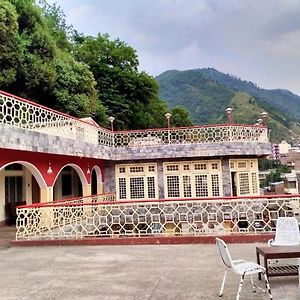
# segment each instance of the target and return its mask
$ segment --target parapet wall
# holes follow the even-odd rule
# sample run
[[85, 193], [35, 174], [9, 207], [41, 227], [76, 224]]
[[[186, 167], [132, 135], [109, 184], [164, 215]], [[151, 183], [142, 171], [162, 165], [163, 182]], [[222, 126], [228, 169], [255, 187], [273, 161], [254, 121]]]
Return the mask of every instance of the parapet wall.
[[271, 154], [271, 144], [267, 143], [250, 141], [235, 142], [229, 141], [205, 143], [152, 145], [142, 146], [137, 146], [115, 147], [89, 143], [78, 139], [72, 139], [68, 138], [21, 128], [5, 124], [0, 124], [0, 147], [18, 150], [76, 156], [96, 158], [113, 161], [140, 160], [183, 158], [206, 157], [243, 156], [265, 156]]

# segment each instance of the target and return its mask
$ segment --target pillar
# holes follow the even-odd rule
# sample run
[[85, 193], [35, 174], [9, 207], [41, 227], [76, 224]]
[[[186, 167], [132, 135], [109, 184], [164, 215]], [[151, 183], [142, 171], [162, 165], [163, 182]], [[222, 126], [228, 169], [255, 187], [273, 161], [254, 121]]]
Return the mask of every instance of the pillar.
[[[47, 228], [47, 229], [51, 229], [55, 224], [53, 209], [53, 207], [40, 207], [40, 219], [39, 226], [44, 229]], [[52, 202], [53, 200], [53, 187], [51, 186], [52, 187], [41, 188], [40, 191], [40, 199], [41, 203]]]
[[231, 185], [231, 175], [230, 170], [229, 159], [227, 158], [223, 158], [221, 161], [222, 176], [223, 188], [223, 196], [232, 196]]
[[41, 203], [50, 202], [54, 201], [53, 200], [53, 187], [51, 186], [52, 187], [41, 188], [40, 191], [40, 197]]

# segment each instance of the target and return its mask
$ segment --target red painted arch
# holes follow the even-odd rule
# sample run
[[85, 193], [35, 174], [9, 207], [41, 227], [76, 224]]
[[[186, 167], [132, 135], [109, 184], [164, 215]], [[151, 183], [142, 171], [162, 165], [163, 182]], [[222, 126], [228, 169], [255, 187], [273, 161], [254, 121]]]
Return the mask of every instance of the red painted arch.
[[[100, 169], [103, 177], [104, 171], [104, 164], [103, 160], [91, 158], [63, 155], [36, 152], [15, 150], [0, 148], [0, 170], [7, 165], [15, 162], [20, 161], [25, 162], [33, 166], [31, 168], [36, 168], [42, 177], [44, 181], [48, 187], [53, 186], [58, 175], [63, 168], [68, 165], [74, 167], [77, 172], [81, 169], [83, 173], [79, 174], [82, 184], [86, 183], [90, 184], [91, 180], [91, 174], [86, 171], [92, 166], [98, 166]], [[51, 165], [52, 173], [48, 175], [47, 171], [49, 167], [49, 162]]]

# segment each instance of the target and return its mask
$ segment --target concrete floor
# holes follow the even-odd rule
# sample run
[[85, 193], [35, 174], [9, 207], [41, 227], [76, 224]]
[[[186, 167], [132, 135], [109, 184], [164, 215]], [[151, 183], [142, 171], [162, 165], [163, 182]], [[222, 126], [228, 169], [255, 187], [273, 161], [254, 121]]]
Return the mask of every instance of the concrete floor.
[[[50, 299], [102, 299], [106, 300], [171, 299], [219, 299], [218, 294], [222, 279], [224, 269], [215, 245], [202, 245], [164, 245], [130, 246], [77, 246], [5, 248], [0, 249], [0, 299], [10, 300], [17, 299], [45, 300]], [[300, 292], [297, 276], [288, 278], [270, 278], [271, 286], [274, 299], [300, 300]], [[242, 258], [255, 260], [255, 246], [260, 244], [230, 244], [229, 248], [233, 258]], [[230, 272], [222, 299], [235, 299], [239, 278]], [[256, 294], [252, 293], [249, 277], [243, 287], [241, 299], [268, 299], [267, 295], [258, 290]], [[259, 282], [255, 276], [255, 283]]]

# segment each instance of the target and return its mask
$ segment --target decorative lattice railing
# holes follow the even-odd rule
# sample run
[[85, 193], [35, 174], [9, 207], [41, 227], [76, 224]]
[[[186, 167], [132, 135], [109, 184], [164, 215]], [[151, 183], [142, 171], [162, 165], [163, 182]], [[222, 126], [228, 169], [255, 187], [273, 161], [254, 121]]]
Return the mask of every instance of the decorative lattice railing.
[[0, 123], [7, 124], [25, 129], [32, 130], [58, 136], [69, 138], [94, 144], [98, 144], [111, 146], [113, 143], [113, 139], [111, 131], [104, 129], [81, 120], [48, 108], [27, 100], [2, 92], [0, 92]]
[[138, 130], [130, 131], [120, 131], [114, 133], [114, 142], [116, 147], [123, 147], [127, 146], [131, 147], [159, 145], [176, 144], [208, 143], [233, 142], [258, 142], [267, 143], [268, 141], [267, 128], [260, 125], [228, 125], [222, 124], [220, 125], [198, 126], [181, 128], [159, 129], [153, 129], [137, 131]]
[[99, 127], [59, 112], [18, 97], [0, 91], [0, 123], [6, 124], [58, 136], [64, 137], [95, 144], [118, 147], [135, 147], [161, 145], [176, 144], [207, 143], [234, 142], [257, 142], [268, 143], [267, 127], [260, 125], [252, 125], [228, 124], [174, 128], [167, 128], [140, 130], [124, 131], [117, 131], [113, 132], [104, 128]]
[[80, 197], [62, 199], [53, 201], [51, 202], [46, 202], [37, 204], [38, 208], [40, 206], [52, 206], [53, 204], [57, 205], [62, 204], [76, 204], [91, 203], [108, 202], [112, 202], [116, 201], [116, 197], [115, 193], [104, 193], [102, 194], [98, 194]]
[[165, 236], [189, 236], [231, 234], [239, 233], [248, 234], [266, 233], [275, 230], [277, 217], [282, 216], [295, 216], [299, 222], [300, 214], [300, 195], [292, 196], [241, 198], [176, 200], [156, 200], [149, 202], [142, 201], [136, 202], [100, 202], [75, 204], [77, 203], [56, 203], [45, 205], [24, 206], [17, 208], [17, 240], [28, 239], [79, 239], [91, 237], [116, 237]]

